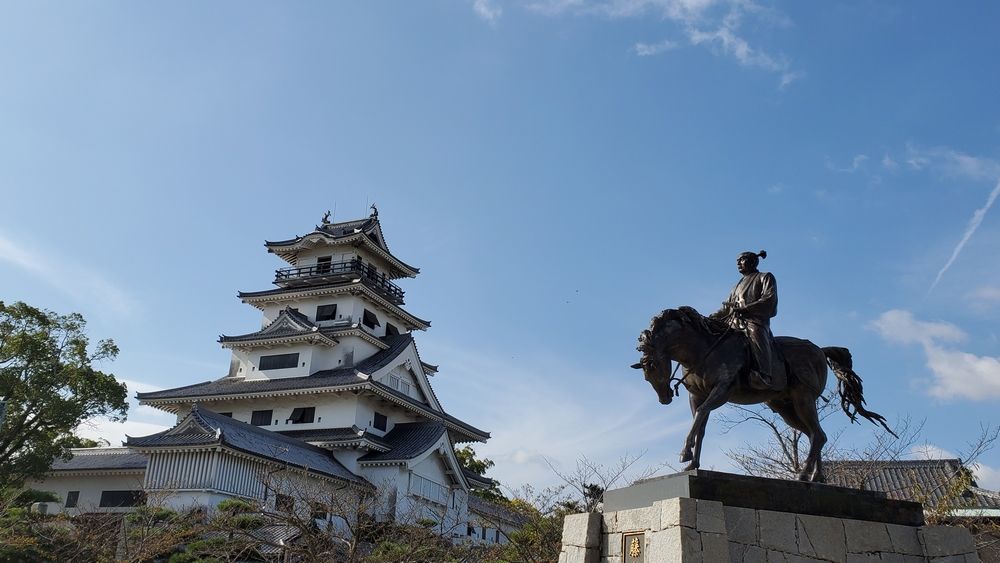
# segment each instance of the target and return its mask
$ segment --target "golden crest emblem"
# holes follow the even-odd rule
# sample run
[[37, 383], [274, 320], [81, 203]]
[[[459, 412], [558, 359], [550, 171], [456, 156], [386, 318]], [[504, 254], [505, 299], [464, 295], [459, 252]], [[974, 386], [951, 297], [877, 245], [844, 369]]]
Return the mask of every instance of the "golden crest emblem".
[[629, 547], [629, 553], [630, 557], [634, 558], [638, 558], [642, 553], [640, 541], [638, 536], [633, 536], [631, 540]]

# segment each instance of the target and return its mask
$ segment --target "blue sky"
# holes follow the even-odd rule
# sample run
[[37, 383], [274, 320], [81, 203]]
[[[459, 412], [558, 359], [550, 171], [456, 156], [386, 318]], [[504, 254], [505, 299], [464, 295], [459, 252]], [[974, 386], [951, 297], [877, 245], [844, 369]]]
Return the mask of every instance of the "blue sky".
[[[417, 279], [403, 281], [409, 311], [434, 323], [417, 341], [424, 359], [443, 366], [433, 382], [447, 409], [495, 436], [480, 452], [497, 461], [494, 475], [509, 484], [552, 482], [542, 456], [568, 469], [580, 455], [606, 462], [643, 450], [648, 464], [674, 460], [690, 421], [685, 400], [663, 408], [635, 370], [635, 337], [659, 309], [686, 304], [712, 312], [737, 280], [734, 260], [739, 251], [768, 249], [762, 268], [776, 274], [781, 300], [773, 331], [851, 349], [871, 407], [891, 419], [927, 420], [923, 436], [932, 451], [960, 452], [995, 415], [1000, 396], [997, 315], [1000, 310], [1000, 221], [993, 206], [1000, 188], [997, 5], [922, 2], [764, 3], [711, 0], [444, 0], [388, 3], [5, 3], [0, 25], [0, 178], [4, 207], [0, 233], [0, 298], [87, 316], [92, 336], [115, 338], [123, 353], [109, 368], [135, 390], [178, 386], [222, 376], [229, 360], [215, 339], [257, 326], [260, 313], [235, 299], [236, 291], [266, 289], [279, 262], [261, 243], [308, 232], [330, 208], [339, 220], [360, 217], [376, 202], [393, 252], [423, 270]], [[158, 429], [171, 418], [139, 407], [124, 428], [98, 424], [81, 431], [117, 439]], [[724, 435], [710, 424], [704, 466], [731, 469], [721, 450], [763, 436], [749, 427]], [[1000, 451], [982, 457], [981, 483], [1000, 489]], [[871, 438], [873, 428], [854, 425], [840, 439], [859, 446]], [[839, 413], [827, 421], [831, 433], [849, 425]]]

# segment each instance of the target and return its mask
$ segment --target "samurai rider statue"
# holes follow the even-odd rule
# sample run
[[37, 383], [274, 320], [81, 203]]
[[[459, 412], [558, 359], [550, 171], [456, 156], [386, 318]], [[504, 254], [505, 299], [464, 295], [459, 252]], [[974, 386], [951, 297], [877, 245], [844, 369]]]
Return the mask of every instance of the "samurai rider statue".
[[787, 378], [784, 360], [774, 343], [774, 338], [770, 329], [770, 319], [777, 315], [777, 295], [776, 280], [771, 273], [758, 271], [759, 260], [767, 256], [766, 251], [762, 250], [758, 253], [744, 252], [737, 257], [737, 268], [742, 277], [732, 290], [728, 299], [723, 303], [722, 308], [709, 317], [726, 322], [733, 329], [741, 331], [747, 338], [753, 358], [753, 368], [749, 375], [749, 384], [754, 390], [781, 391], [786, 385]]

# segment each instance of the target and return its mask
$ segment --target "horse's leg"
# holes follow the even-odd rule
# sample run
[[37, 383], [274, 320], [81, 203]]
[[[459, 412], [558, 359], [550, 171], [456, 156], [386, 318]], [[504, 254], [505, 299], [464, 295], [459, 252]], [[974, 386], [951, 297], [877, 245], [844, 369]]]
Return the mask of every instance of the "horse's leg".
[[[827, 437], [821, 426], [816, 406], [816, 397], [814, 392], [801, 388], [791, 390], [791, 398], [795, 411], [799, 419], [805, 426], [810, 439], [810, 447], [806, 466], [799, 480], [810, 480], [814, 482], [826, 482], [822, 467], [822, 449], [827, 441]], [[807, 476], [806, 471], [810, 472]]]
[[697, 469], [700, 465], [700, 456], [702, 441], [711, 411], [725, 404], [729, 398], [736, 378], [732, 376], [723, 376], [709, 394], [695, 409], [695, 419], [685, 445], [685, 451], [692, 447], [694, 448], [693, 459], [683, 470], [687, 471]]
[[[783, 419], [788, 426], [800, 432], [810, 440], [810, 449], [812, 444], [812, 434], [809, 428], [800, 417], [792, 401], [785, 397], [785, 398], [768, 401], [767, 405]], [[799, 480], [807, 480], [811, 469], [811, 458], [808, 454], [805, 462], [799, 471], [797, 476]], [[793, 460], [789, 459], [789, 470], [795, 470], [798, 463], [798, 459]], [[793, 454], [789, 451], [787, 455]]]
[[703, 396], [689, 392], [689, 404], [692, 415], [692, 427], [686, 439], [684, 446], [681, 451], [680, 456], [680, 463], [691, 462], [694, 458], [692, 436], [694, 432], [695, 425], [694, 420], [696, 420], [698, 406], [705, 400]]

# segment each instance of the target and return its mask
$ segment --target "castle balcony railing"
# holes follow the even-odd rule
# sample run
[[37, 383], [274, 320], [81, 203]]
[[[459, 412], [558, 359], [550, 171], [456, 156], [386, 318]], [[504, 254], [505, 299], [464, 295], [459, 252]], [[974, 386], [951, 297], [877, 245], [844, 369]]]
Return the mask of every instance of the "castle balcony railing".
[[384, 274], [372, 266], [356, 260], [341, 262], [324, 262], [302, 266], [282, 268], [276, 270], [275, 284], [285, 288], [293, 288], [325, 285], [339, 283], [352, 283], [359, 280], [394, 304], [402, 305], [404, 301], [404, 291]]

